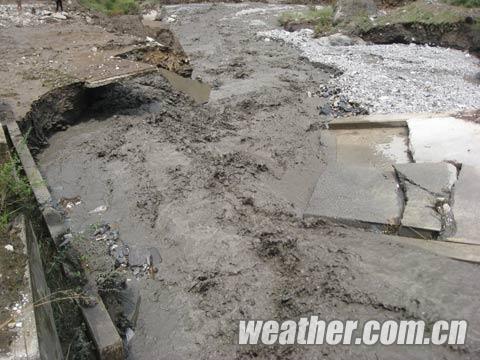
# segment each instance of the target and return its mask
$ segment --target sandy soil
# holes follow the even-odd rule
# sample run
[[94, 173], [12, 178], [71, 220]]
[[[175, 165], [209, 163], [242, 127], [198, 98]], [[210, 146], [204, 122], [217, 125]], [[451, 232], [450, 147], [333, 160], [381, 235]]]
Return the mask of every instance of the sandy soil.
[[[177, 13], [177, 20], [172, 26], [193, 62], [194, 74], [215, 86], [208, 105], [199, 106], [173, 90], [161, 76], [153, 75], [98, 90], [82, 122], [52, 136], [48, 147], [38, 157], [38, 162], [55, 198], [80, 196], [81, 203], [70, 212], [72, 230], [78, 233], [103, 220], [119, 228], [121, 240], [131, 246], [152, 246], [159, 250], [162, 260], [155, 278], [143, 277], [137, 280], [130, 270], [121, 270], [140, 286], [142, 297], [139, 319], [129, 346], [129, 359], [314, 359], [478, 359], [480, 328], [478, 266], [437, 256], [410, 245], [406, 239], [365, 232], [322, 222], [304, 222], [300, 216], [318, 178], [327, 163], [326, 149], [318, 130], [323, 120], [316, 107], [323, 104], [323, 98], [311, 95], [329, 80], [331, 75], [302, 60], [294, 49], [280, 44], [256, 39], [256, 31], [275, 27], [275, 11], [257, 4], [173, 6], [169, 11]], [[329, 319], [422, 319], [430, 323], [438, 319], [467, 319], [469, 323], [468, 345], [459, 347], [345, 347], [314, 346], [302, 347], [241, 347], [236, 345], [238, 319], [293, 319], [303, 316], [317, 315]], [[104, 213], [88, 213], [102, 204], [108, 206]], [[92, 262], [103, 255], [92, 250], [88, 255]]]

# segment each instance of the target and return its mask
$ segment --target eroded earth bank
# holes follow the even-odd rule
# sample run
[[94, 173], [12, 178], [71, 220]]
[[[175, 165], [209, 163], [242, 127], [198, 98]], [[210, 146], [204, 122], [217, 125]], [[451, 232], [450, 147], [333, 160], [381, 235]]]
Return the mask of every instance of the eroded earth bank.
[[[343, 226], [319, 220], [303, 220], [301, 216], [322, 171], [328, 166], [328, 147], [320, 132], [327, 117], [318, 113], [332, 97], [321, 95], [326, 92], [352, 94], [344, 85], [336, 68], [309, 61], [297, 48], [256, 33], [277, 28], [276, 18], [285, 5], [217, 4], [167, 6], [172, 28], [191, 59], [193, 75], [214, 86], [208, 104], [199, 105], [173, 89], [161, 75], [150, 75], [97, 89], [91, 92], [92, 100], [78, 123], [52, 135], [47, 146], [38, 156], [38, 163], [56, 200], [67, 205], [74, 239], [88, 249], [86, 263], [98, 264], [109, 277], [115, 268], [111, 244], [81, 234], [105, 224], [118, 231], [118, 243], [140, 251], [148, 247], [158, 250], [156, 273], [121, 266], [114, 270], [132, 286], [139, 287], [141, 295], [140, 313], [128, 345], [130, 359], [229, 359], [233, 358], [286, 359], [477, 359], [480, 347], [480, 294], [478, 265], [438, 256], [417, 247], [412, 240]], [[238, 319], [295, 319], [313, 314], [330, 319], [424, 319], [429, 324], [438, 319], [468, 319], [470, 335], [466, 346], [368, 347], [327, 346], [241, 347], [236, 345]], [[434, 100], [417, 103], [437, 108], [415, 108], [416, 101], [408, 102], [410, 86], [398, 86], [399, 92], [387, 96], [374, 88], [397, 113], [405, 102], [405, 111], [446, 111], [479, 106], [479, 97], [472, 94], [475, 61], [454, 50], [410, 47], [417, 58], [436, 59], [439, 81], [429, 85]], [[388, 85], [388, 73], [403, 63], [398, 57], [408, 56], [408, 45], [401, 45], [397, 51], [385, 45], [383, 56], [392, 56], [391, 63], [377, 67]], [[353, 101], [335, 109], [390, 112], [377, 103], [353, 96]], [[364, 48], [356, 49], [370, 65], [380, 57], [380, 46], [367, 55]], [[401, 76], [415, 85], [418, 76], [403, 64]], [[435, 92], [453, 79], [459, 92]], [[447, 69], [444, 60], [459, 59], [455, 67]], [[423, 97], [423, 87], [412, 85], [412, 91]], [[347, 78], [355, 77], [349, 64]], [[450, 109], [452, 102], [460, 108]]]

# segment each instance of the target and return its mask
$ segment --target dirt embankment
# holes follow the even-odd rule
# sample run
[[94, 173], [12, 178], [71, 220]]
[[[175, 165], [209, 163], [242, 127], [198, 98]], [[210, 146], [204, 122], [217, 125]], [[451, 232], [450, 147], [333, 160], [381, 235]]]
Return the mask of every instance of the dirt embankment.
[[464, 19], [456, 22], [448, 23], [431, 24], [419, 22], [410, 22], [379, 25], [365, 31], [360, 32], [360, 36], [365, 40], [377, 44], [389, 44], [398, 43], [407, 44], [411, 43], [428, 45], [446, 47], [462, 50], [467, 50], [473, 54], [480, 55], [480, 23], [471, 17], [467, 17]]
[[[380, 0], [368, 2], [370, 11], [367, 15], [364, 9], [354, 2], [347, 2], [340, 7], [337, 3], [330, 8], [330, 14], [326, 11], [311, 9], [307, 12], [287, 15], [280, 18], [280, 22], [285, 29], [291, 32], [306, 28], [314, 30], [317, 37], [327, 36], [338, 32], [355, 36], [359, 36], [366, 41], [376, 44], [408, 44], [412, 43], [416, 44], [447, 47], [462, 50], [466, 50], [476, 55], [480, 54], [480, 12], [477, 7], [472, 9], [447, 5], [443, 3], [431, 3], [423, 1], [412, 1]], [[342, 21], [337, 20], [338, 14], [342, 14]], [[348, 17], [343, 13], [349, 13]]]

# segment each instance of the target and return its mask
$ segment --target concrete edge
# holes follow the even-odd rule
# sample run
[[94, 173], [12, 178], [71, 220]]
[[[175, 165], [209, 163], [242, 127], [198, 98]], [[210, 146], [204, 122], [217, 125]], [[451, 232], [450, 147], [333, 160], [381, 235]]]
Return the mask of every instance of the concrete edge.
[[38, 241], [30, 221], [24, 217], [22, 224], [25, 233], [22, 239], [28, 254], [29, 272], [29, 280], [34, 302], [34, 312], [38, 337], [38, 345], [40, 353], [41, 360], [63, 360], [63, 355], [62, 350], [55, 323], [51, 302], [49, 302], [51, 294], [50, 290], [47, 284], [39, 247]]
[[[424, 228], [420, 228], [403, 224], [401, 224], [401, 225], [398, 232], [398, 236], [403, 237], [416, 238], [426, 240], [430, 240], [434, 239], [439, 236], [440, 232], [432, 229]], [[441, 241], [443, 240], [438, 240]]]
[[388, 127], [406, 127], [408, 124], [408, 120], [412, 118], [421, 119], [428, 119], [438, 117], [454, 116], [454, 113], [408, 113], [404, 114], [380, 114], [360, 116], [356, 116], [337, 118], [328, 123], [329, 129], [354, 129]]
[[[22, 302], [22, 307], [19, 314], [15, 318], [15, 323], [21, 323], [21, 327], [17, 331], [17, 335], [10, 346], [11, 352], [4, 354], [0, 354], [0, 360], [14, 360], [19, 359], [38, 360], [42, 359], [40, 355], [39, 341], [35, 314], [34, 299], [32, 291], [33, 290], [30, 267], [30, 261], [26, 261], [24, 277], [25, 285], [20, 293], [23, 297]], [[18, 236], [21, 240], [23, 245], [23, 253], [28, 257], [26, 229], [26, 223], [24, 215], [18, 215], [14, 221], [14, 228], [18, 229]]]
[[84, 84], [85, 88], [95, 88], [103, 86], [126, 79], [138, 77], [159, 71], [155, 66], [151, 65], [151, 68], [144, 69], [131, 72], [107, 78], [96, 80], [86, 80]]
[[[6, 124], [6, 130], [18, 155], [34, 194], [49, 232], [54, 242], [57, 246], [68, 229], [65, 223], [65, 219], [63, 214], [54, 208], [53, 203], [53, 199], [40, 172], [37, 167], [17, 122], [13, 121]], [[92, 286], [86, 291], [96, 299], [97, 303], [86, 312], [82, 310], [83, 315], [89, 329], [97, 329], [101, 327], [103, 331], [91, 331], [92, 338], [96, 346], [100, 346], [97, 350], [101, 360], [119, 360], [124, 358], [123, 349], [123, 342], [104, 304], [95, 287]], [[89, 279], [89, 283], [94, 283], [94, 279]], [[117, 357], [111, 357], [111, 354], [117, 354]], [[93, 313], [95, 316], [88, 316]]]
[[373, 223], [359, 220], [355, 220], [342, 218], [338, 218], [325, 216], [321, 216], [310, 214], [306, 212], [303, 216], [303, 219], [308, 220], [320, 220], [332, 223], [333, 224], [344, 225], [360, 229], [369, 230], [384, 231], [388, 231], [392, 227], [397, 227], [399, 226], [394, 224], [390, 225], [379, 223]]
[[119, 335], [101, 298], [98, 294], [94, 280], [90, 277], [88, 283], [85, 289], [86, 294], [94, 300], [95, 304], [92, 306], [80, 304], [81, 310], [89, 331], [97, 349], [100, 360], [120, 360], [124, 359], [124, 352], [123, 341]]
[[410, 245], [427, 250], [437, 255], [447, 257], [456, 260], [479, 264], [480, 262], [480, 246], [471, 244], [466, 244], [440, 240], [426, 240], [414, 238], [399, 237], [399, 241], [410, 244]]

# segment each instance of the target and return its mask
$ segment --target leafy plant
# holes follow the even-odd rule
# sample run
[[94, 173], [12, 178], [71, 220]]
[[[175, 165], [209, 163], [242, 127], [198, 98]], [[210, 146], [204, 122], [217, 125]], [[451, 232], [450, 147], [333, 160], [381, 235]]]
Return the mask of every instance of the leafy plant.
[[32, 197], [32, 191], [29, 183], [25, 176], [22, 175], [20, 171], [21, 167], [19, 159], [15, 156], [12, 156], [0, 165], [0, 230], [4, 230], [11, 219], [12, 215], [22, 211], [29, 210], [31, 209], [34, 203]]
[[291, 11], [282, 13], [278, 19], [280, 25], [284, 26], [288, 24], [303, 24], [301, 23], [309, 24], [314, 26], [317, 32], [325, 32], [329, 31], [332, 27], [333, 13], [333, 7], [329, 6], [325, 6], [327, 7], [319, 8], [312, 7], [308, 10], [303, 12], [299, 11]]

